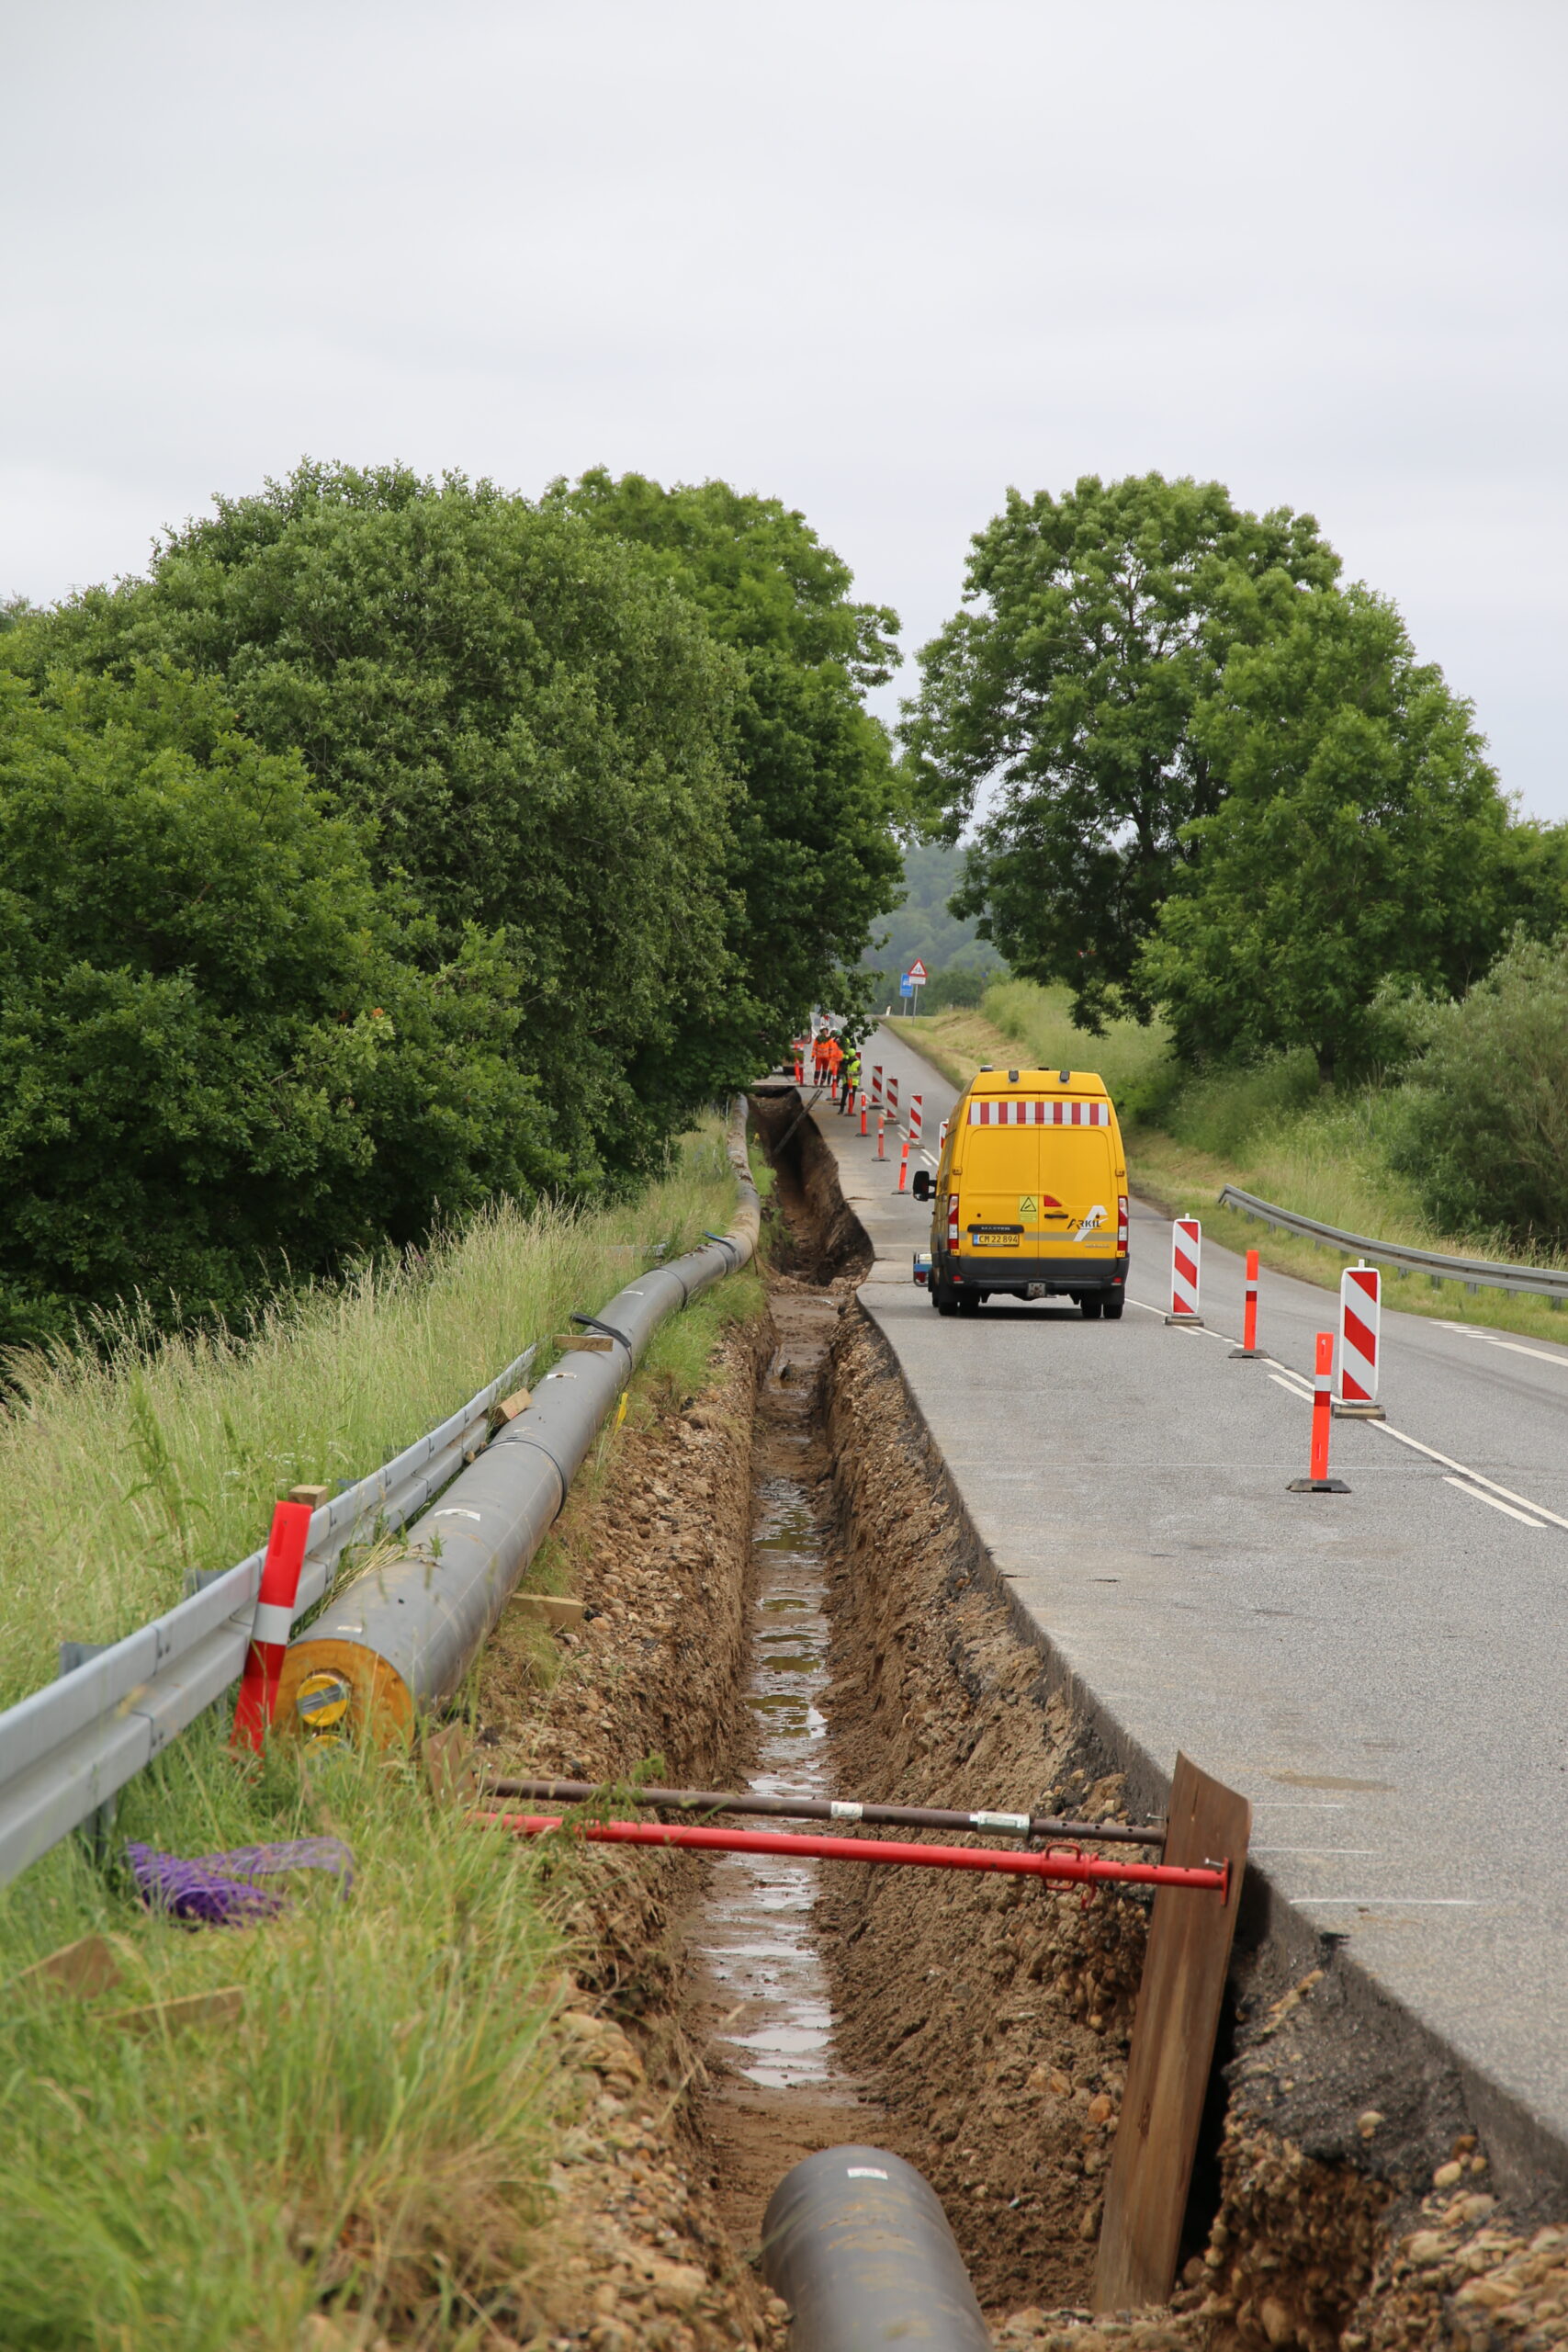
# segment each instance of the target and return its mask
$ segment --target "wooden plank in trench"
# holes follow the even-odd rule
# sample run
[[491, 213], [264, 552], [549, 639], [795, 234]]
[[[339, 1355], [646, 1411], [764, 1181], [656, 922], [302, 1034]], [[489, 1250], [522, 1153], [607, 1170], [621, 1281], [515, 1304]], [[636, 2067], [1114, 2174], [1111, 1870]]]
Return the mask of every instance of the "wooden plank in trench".
[[1154, 1905], [1099, 2245], [1094, 2300], [1096, 2312], [1129, 2310], [1166, 2301], [1171, 2294], [1198, 2135], [1212, 2066], [1250, 1833], [1250, 1805], [1246, 1799], [1178, 1755], [1163, 1861], [1182, 1867], [1229, 1859], [1232, 1873], [1227, 1897], [1161, 1886]]

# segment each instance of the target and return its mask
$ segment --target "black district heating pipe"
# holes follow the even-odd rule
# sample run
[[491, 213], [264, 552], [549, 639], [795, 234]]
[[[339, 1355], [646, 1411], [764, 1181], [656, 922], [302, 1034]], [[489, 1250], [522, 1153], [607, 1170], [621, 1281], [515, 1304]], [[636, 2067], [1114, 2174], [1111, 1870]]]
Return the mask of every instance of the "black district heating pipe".
[[762, 2222], [762, 2266], [765, 2281], [791, 2310], [790, 2352], [863, 2352], [886, 2345], [925, 2348], [925, 2352], [989, 2352], [991, 2338], [941, 2202], [922, 2174], [898, 2157], [876, 2147], [850, 2145], [818, 2152], [794, 2167], [774, 2190]]

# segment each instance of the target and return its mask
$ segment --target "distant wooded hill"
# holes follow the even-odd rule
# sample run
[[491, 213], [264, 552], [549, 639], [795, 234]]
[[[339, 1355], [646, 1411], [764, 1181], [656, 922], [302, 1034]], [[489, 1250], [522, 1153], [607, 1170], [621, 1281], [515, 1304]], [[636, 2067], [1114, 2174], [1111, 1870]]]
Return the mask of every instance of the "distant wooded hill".
[[932, 843], [913, 848], [905, 854], [905, 900], [874, 933], [873, 943], [863, 958], [863, 966], [895, 976], [919, 956], [932, 976], [943, 970], [966, 969], [989, 977], [1004, 974], [1008, 967], [990, 944], [976, 939], [975, 920], [959, 920], [948, 912], [946, 903], [959, 884], [964, 852]]

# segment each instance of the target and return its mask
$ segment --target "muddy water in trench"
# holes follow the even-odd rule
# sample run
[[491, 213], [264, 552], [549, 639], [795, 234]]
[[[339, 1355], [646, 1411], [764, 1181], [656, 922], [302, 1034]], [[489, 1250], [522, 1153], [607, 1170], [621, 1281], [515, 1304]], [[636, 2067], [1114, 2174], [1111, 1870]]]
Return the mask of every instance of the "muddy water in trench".
[[[834, 2053], [832, 2007], [815, 1918], [820, 1864], [732, 1854], [717, 1860], [688, 1937], [688, 1956], [705, 1982], [705, 2038], [710, 2092], [707, 2113], [728, 2224], [741, 2244], [755, 2244], [767, 2198], [789, 2166], [817, 2147], [876, 2136], [878, 2110], [862, 2102]], [[829, 1681], [824, 1539], [813, 1498], [826, 1461], [816, 1422], [819, 1383], [837, 1314], [836, 1303], [819, 1292], [784, 1287], [773, 1302], [781, 1340], [762, 1387], [754, 1473], [752, 1657], [747, 1697], [756, 1725], [747, 1785], [760, 1792], [832, 1797], [822, 1700]]]

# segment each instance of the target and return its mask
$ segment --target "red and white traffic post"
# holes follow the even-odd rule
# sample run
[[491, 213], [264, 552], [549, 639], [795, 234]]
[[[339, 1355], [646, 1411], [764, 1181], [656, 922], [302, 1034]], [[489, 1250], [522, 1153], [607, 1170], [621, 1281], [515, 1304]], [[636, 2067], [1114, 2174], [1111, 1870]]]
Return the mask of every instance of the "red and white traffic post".
[[898, 1117], [898, 1081], [896, 1075], [889, 1074], [886, 1086], [887, 1104], [889, 1114], [897, 1125]]
[[1180, 1216], [1173, 1221], [1172, 1248], [1171, 1308], [1164, 1319], [1168, 1325], [1201, 1326], [1202, 1318], [1200, 1312], [1201, 1230], [1199, 1219]]
[[873, 1106], [880, 1109], [882, 1102], [882, 1065], [873, 1065], [871, 1075], [870, 1100]]
[[923, 1110], [922, 1096], [917, 1093], [911, 1097], [908, 1123], [908, 1135], [910, 1142], [918, 1144], [921, 1136]]
[[1360, 1263], [1344, 1270], [1341, 1277], [1338, 1368], [1338, 1393], [1332, 1408], [1336, 1417], [1369, 1419], [1387, 1418], [1377, 1400], [1381, 1327], [1381, 1270]]
[[1315, 1363], [1309, 1476], [1287, 1482], [1287, 1491], [1294, 1493], [1349, 1493], [1347, 1483], [1329, 1476], [1329, 1452], [1332, 1413], [1335, 1342], [1333, 1332], [1319, 1332], [1315, 1340]]
[[279, 1501], [276, 1504], [232, 1728], [231, 1746], [259, 1752], [276, 1713], [280, 1679], [288, 1643], [312, 1511], [308, 1502]]
[[1255, 1248], [1246, 1252], [1246, 1283], [1243, 1343], [1230, 1351], [1232, 1359], [1256, 1359], [1265, 1353], [1258, 1345], [1258, 1322], [1259, 1252]]

